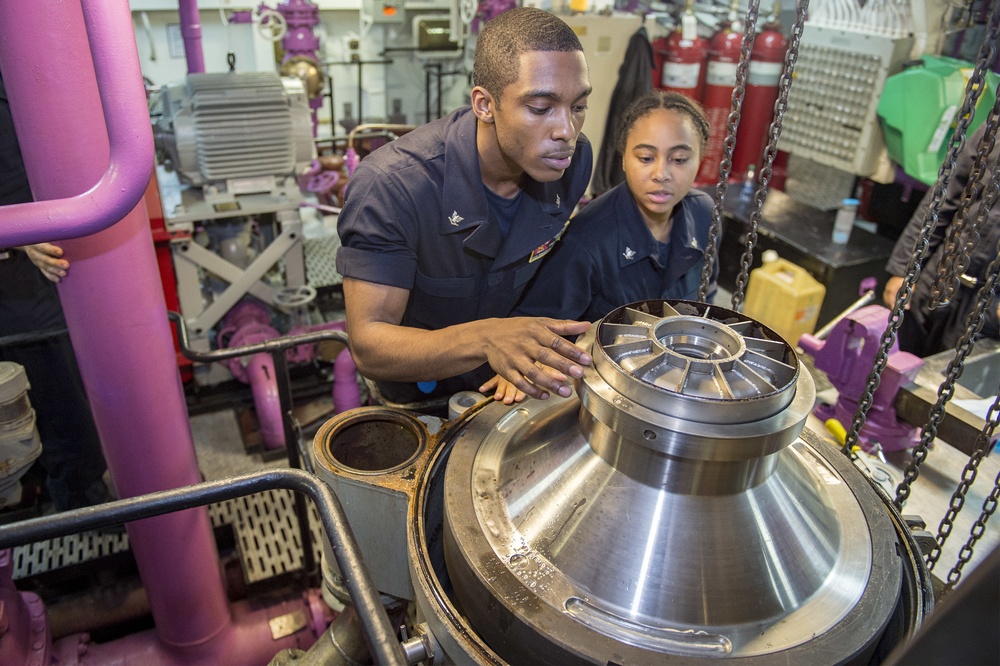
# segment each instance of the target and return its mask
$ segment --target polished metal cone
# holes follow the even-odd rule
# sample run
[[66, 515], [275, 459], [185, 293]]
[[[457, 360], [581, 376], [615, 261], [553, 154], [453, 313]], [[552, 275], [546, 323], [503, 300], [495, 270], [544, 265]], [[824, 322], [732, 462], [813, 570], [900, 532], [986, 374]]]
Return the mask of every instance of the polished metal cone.
[[613, 311], [580, 342], [596, 359], [577, 386], [578, 399], [533, 401], [512, 408], [497, 404], [483, 410], [456, 439], [447, 468], [445, 486], [445, 556], [462, 610], [495, 651], [512, 663], [586, 661], [618, 664], [652, 662], [671, 654], [683, 661], [722, 658], [763, 662], [784, 651], [784, 658], [836, 663], [864, 657], [885, 626], [899, 598], [902, 569], [895, 546], [897, 533], [877, 493], [838, 450], [799, 438], [815, 398], [814, 384], [791, 348], [769, 329], [733, 311], [690, 301], [646, 301]]

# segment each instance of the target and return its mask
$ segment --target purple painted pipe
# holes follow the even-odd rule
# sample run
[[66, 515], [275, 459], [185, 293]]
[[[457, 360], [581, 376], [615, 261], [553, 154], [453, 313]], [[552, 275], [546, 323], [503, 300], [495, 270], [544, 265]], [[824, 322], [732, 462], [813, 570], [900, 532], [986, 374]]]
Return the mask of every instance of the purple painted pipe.
[[334, 368], [334, 384], [332, 393], [333, 397], [334, 411], [338, 414], [361, 406], [360, 391], [357, 381], [355, 363], [349, 349], [346, 347], [336, 356]]
[[259, 429], [265, 449], [274, 450], [285, 447], [285, 432], [275, 374], [274, 360], [269, 353], [261, 353], [253, 356], [249, 361], [246, 368], [258, 419]]
[[[254, 607], [247, 601], [235, 602], [232, 607], [234, 619], [208, 642], [178, 649], [164, 644], [149, 631], [132, 634], [110, 642], [94, 643], [86, 633], [72, 635], [56, 640], [52, 650], [59, 666], [129, 665], [140, 666], [204, 666], [265, 664], [279, 651], [289, 648], [308, 649], [323, 632], [315, 633], [314, 626], [324, 626], [325, 618], [316, 616], [316, 604], [311, 604], [308, 597], [272, 604], [264, 608]], [[293, 617], [304, 620], [308, 626], [292, 634], [276, 639], [272, 637], [269, 620]]]
[[[236, 358], [223, 361], [235, 378], [251, 386], [260, 432], [265, 448], [271, 450], [285, 447], [285, 434], [273, 358], [270, 353], [258, 353], [248, 359]], [[259, 343], [281, 336], [271, 325], [269, 311], [262, 305], [252, 300], [244, 300], [234, 306], [226, 316], [217, 336], [226, 347], [237, 347]], [[360, 392], [355, 374], [356, 367], [347, 347], [338, 354], [335, 362], [332, 394], [335, 412], [339, 413], [360, 406]], [[315, 345], [303, 345], [285, 351], [288, 363], [309, 363], [315, 355]], [[343, 320], [311, 326], [295, 328], [289, 333], [299, 334], [322, 330], [345, 330], [346, 324]]]
[[[337, 354], [334, 365], [334, 378], [332, 392], [334, 411], [338, 413], [361, 406], [361, 397], [356, 375], [356, 365], [348, 347], [346, 347]], [[303, 332], [323, 330], [331, 330], [346, 331], [346, 321], [342, 320], [306, 327], [299, 332]], [[298, 360], [305, 362], [311, 359], [311, 350], [309, 350], [310, 356], [306, 356], [302, 347], [292, 350], [298, 355]]]
[[[34, 238], [60, 241], [71, 266], [58, 291], [113, 481], [120, 495], [126, 497], [197, 483], [200, 478], [145, 206], [141, 201], [114, 226], [83, 238], [63, 242], [64, 227], [47, 228], [43, 220]], [[0, 3], [0, 62], [16, 75], [6, 85], [34, 198], [44, 203], [80, 192], [99, 177], [110, 151], [81, 5], [52, 0], [22, 4]], [[174, 648], [199, 645], [211, 639], [231, 622], [208, 512], [204, 507], [137, 522], [128, 526], [133, 550], [151, 605], [160, 640]], [[122, 51], [107, 43], [94, 44], [98, 64], [137, 58], [130, 24], [118, 28], [129, 36], [130, 48]], [[60, 52], [60, 68], [35, 67], [38, 52]], [[86, 0], [85, 5], [113, 6], [129, 17], [126, 0]], [[141, 97], [138, 79], [113, 83]], [[108, 110], [108, 127], [117, 125], [119, 108]], [[66, 113], [64, 100], [72, 100], [72, 113]], [[153, 155], [147, 152], [141, 156], [148, 167]]]
[[202, 45], [202, 35], [197, 0], [179, 0], [179, 11], [181, 30], [184, 46], [188, 73], [205, 73], [205, 68]]
[[[0, 208], [0, 220], [10, 223], [11, 212], [28, 218], [22, 238], [60, 241], [72, 268], [58, 287], [67, 323], [113, 481], [122, 498], [198, 483], [200, 479], [144, 202], [138, 205], [122, 184], [116, 186], [118, 200], [97, 215], [97, 204], [70, 197], [97, 180], [111, 153], [111, 139], [106, 132], [95, 69], [102, 73], [99, 86], [131, 91], [144, 108], [127, 0], [84, 0], [81, 6], [101, 8], [89, 13], [97, 65], [93, 65], [80, 3], [38, 0], [28, 3], [0, 2], [0, 60], [28, 175], [37, 203]], [[118, 662], [146, 663], [145, 654], [168, 655], [172, 663], [227, 663], [237, 654], [243, 662], [265, 663], [284, 643], [270, 639], [269, 613], [283, 614], [280, 609], [246, 615], [234, 622], [230, 613], [207, 509], [198, 508], [131, 523], [128, 527], [133, 552], [149, 598], [156, 627], [154, 635], [131, 637], [118, 645], [132, 657]], [[131, 113], [130, 104], [104, 106], [108, 128], [121, 127]], [[131, 158], [142, 163], [142, 191], [146, 187], [152, 163], [151, 150], [139, 150]], [[39, 52], [60, 53], [60, 68], [37, 67]], [[99, 27], [98, 16], [128, 21]], [[132, 72], [132, 76], [108, 81], [111, 71]], [[104, 231], [75, 240], [60, 240], [90, 233], [95, 225]], [[72, 112], [67, 114], [65, 100], [72, 100]]]
[[[89, 133], [106, 124], [108, 133], [103, 140], [111, 146], [85, 158], [90, 163], [107, 164], [105, 172], [89, 170], [87, 179], [79, 178], [74, 160], [55, 160], [58, 151], [42, 159], [25, 159], [33, 187], [43, 178], [57, 180], [66, 175], [73, 184], [60, 194], [45, 201], [0, 207], [0, 248], [55, 239], [75, 238], [101, 231], [128, 214], [145, 193], [153, 167], [153, 142], [129, 8], [127, 1], [81, 0], [83, 15], [96, 52], [115, 55], [91, 60], [89, 48], [77, 54], [83, 60], [71, 62], [72, 68], [83, 67], [92, 86], [96, 75], [102, 98], [96, 102], [97, 124], [84, 130]], [[7, 91], [24, 90], [24, 95], [43, 96], [47, 101], [41, 118], [34, 120], [24, 102], [11, 108], [19, 128], [34, 123], [45, 132], [50, 126], [77, 125], [78, 100], [64, 95], [66, 54], [54, 36], [65, 30], [84, 31], [78, 7], [70, 20], [61, 3], [33, 3], [30, 13], [19, 3], [2, 2], [0, 8], [0, 52]], [[37, 44], [54, 44], [53, 53], [61, 53], [58, 69], [39, 66]], [[38, 17], [39, 24], [23, 29], [25, 12]], [[21, 140], [22, 151], [31, 152], [31, 140]], [[38, 42], [31, 41], [40, 33], [48, 37]], [[51, 6], [46, 14], [35, 7]], [[105, 112], [101, 118], [101, 101]]]
[[0, 642], [0, 664], [50, 664], [53, 652], [51, 638], [45, 616], [45, 605], [35, 593], [19, 592], [13, 582], [13, 558], [11, 549], [5, 549], [0, 552], [0, 626], [3, 630]]
[[[262, 440], [266, 449], [275, 450], [285, 447], [285, 434], [274, 360], [270, 353], [262, 352], [249, 357], [233, 358], [223, 362], [237, 380], [250, 384]], [[219, 331], [218, 338], [224, 347], [237, 347], [256, 344], [279, 337], [278, 331], [271, 327], [269, 311], [262, 305], [252, 300], [243, 300], [235, 305], [226, 316]]]

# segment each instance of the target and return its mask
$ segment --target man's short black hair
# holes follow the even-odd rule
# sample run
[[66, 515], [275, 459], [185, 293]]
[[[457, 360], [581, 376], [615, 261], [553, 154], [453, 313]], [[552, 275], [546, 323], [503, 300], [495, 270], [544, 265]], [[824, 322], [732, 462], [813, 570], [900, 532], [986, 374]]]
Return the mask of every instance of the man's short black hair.
[[536, 51], [553, 51], [558, 52], [583, 51], [582, 46], [575, 32], [562, 20], [549, 12], [537, 8], [521, 7], [505, 11], [486, 23], [478, 38], [474, 56], [473, 85], [482, 87], [491, 94], [498, 103], [503, 90], [518, 79], [519, 72], [519, 58], [524, 53]]

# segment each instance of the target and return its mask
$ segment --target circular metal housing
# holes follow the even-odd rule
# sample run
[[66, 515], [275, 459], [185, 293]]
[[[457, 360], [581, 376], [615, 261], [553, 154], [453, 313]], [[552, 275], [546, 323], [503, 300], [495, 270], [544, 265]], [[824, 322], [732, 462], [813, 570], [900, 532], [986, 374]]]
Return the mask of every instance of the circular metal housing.
[[649, 663], [671, 656], [683, 662], [717, 658], [771, 664], [778, 653], [787, 662], [867, 660], [898, 607], [905, 569], [898, 530], [878, 493], [837, 449], [799, 438], [816, 396], [812, 381], [787, 344], [769, 329], [731, 310], [687, 301], [647, 301], [613, 311], [581, 342], [595, 360], [577, 384], [578, 398], [487, 405], [453, 436], [443, 484], [443, 550], [457, 606], [494, 653], [511, 663]]

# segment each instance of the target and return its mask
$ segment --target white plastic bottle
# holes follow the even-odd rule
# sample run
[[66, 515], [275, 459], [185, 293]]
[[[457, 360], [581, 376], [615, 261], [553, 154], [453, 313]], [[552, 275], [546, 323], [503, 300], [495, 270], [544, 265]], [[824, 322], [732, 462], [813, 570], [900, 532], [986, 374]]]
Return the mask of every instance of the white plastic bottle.
[[832, 243], [843, 245], [848, 242], [852, 230], [857, 216], [857, 209], [860, 203], [858, 199], [850, 198], [844, 198], [836, 214], [832, 235]]

